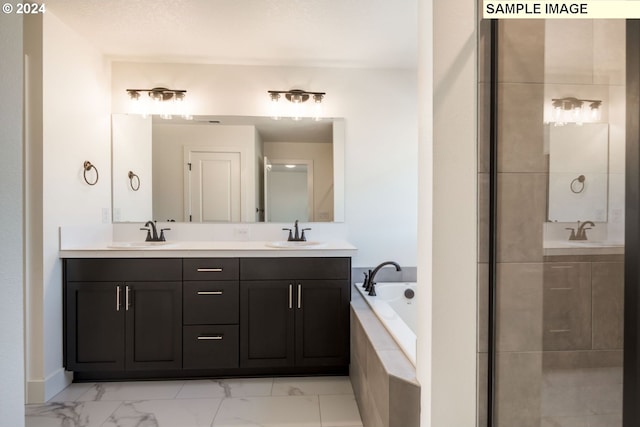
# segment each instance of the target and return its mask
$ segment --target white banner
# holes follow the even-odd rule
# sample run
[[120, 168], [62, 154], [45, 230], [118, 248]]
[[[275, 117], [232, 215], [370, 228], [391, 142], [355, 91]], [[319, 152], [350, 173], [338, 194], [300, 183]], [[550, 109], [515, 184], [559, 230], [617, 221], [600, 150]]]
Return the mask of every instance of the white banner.
[[483, 0], [483, 18], [488, 19], [640, 19], [640, 0], [587, 0], [578, 2], [560, 1], [543, 1]]

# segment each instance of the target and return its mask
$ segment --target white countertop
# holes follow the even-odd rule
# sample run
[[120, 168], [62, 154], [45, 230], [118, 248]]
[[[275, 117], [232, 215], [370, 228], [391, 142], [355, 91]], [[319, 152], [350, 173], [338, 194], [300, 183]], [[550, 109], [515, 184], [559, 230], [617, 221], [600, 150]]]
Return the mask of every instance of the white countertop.
[[317, 257], [344, 256], [353, 256], [357, 248], [345, 241], [327, 241], [315, 246], [285, 247], [270, 247], [273, 242], [267, 241], [170, 241], [157, 246], [144, 247], [142, 242], [113, 242], [102, 244], [70, 246], [62, 247], [59, 252], [59, 258], [186, 258], [209, 257]]

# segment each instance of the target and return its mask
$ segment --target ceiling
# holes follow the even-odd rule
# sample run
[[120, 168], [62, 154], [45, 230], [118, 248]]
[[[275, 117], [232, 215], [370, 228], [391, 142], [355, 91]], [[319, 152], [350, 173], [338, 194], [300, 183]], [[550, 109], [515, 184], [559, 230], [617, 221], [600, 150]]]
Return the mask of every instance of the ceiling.
[[154, 61], [228, 64], [330, 67], [396, 68], [417, 68], [417, 0], [131, 0], [47, 0], [47, 9], [80, 34], [105, 54], [117, 60]]

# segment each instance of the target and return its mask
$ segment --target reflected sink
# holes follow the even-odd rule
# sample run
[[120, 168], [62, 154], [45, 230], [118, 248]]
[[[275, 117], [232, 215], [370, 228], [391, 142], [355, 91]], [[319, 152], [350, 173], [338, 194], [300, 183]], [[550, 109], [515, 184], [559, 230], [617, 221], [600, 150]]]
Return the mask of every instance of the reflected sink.
[[156, 242], [158, 241], [144, 241], [140, 242], [113, 242], [107, 247], [114, 249], [144, 249], [165, 248], [175, 246], [175, 243], [168, 242], [164, 241]]
[[326, 246], [326, 242], [310, 241], [275, 241], [266, 243], [266, 246], [274, 248], [287, 249], [313, 249], [322, 247]]

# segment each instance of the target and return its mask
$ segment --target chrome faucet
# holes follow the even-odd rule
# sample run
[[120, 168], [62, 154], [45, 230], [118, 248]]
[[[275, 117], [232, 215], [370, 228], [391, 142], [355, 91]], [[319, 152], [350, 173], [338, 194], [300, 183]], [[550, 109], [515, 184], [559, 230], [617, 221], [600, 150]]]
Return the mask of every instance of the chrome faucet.
[[391, 261], [387, 261], [382, 263], [375, 267], [373, 271], [369, 270], [368, 277], [365, 273], [365, 282], [363, 286], [370, 296], [376, 296], [375, 287], [376, 283], [374, 280], [375, 276], [382, 267], [389, 265], [393, 265], [396, 269], [396, 271], [402, 271], [401, 266], [395, 262]]
[[160, 230], [160, 235], [158, 235], [156, 226], [155, 221], [146, 221], [144, 228], [139, 229], [147, 231], [147, 235], [145, 241], [162, 242], [167, 240], [164, 235], [164, 231], [172, 229], [168, 228], [164, 228]]
[[292, 229], [288, 228], [282, 228], [282, 230], [289, 231], [288, 239], [286, 240], [291, 241], [306, 241], [305, 231], [310, 230], [312, 229], [310, 228], [304, 228], [301, 230], [301, 234], [300, 235], [299, 226], [299, 222], [296, 218], [294, 225], [294, 228], [295, 234], [292, 233]]
[[[592, 221], [588, 221], [582, 222], [578, 221], [578, 225], [577, 230], [574, 228], [565, 228], [566, 230], [570, 230], [571, 232], [569, 239], [570, 241], [573, 240], [583, 241], [588, 240], [586, 233], [586, 230], [590, 229], [596, 225]], [[592, 227], [586, 227], [586, 225], [590, 225]]]

